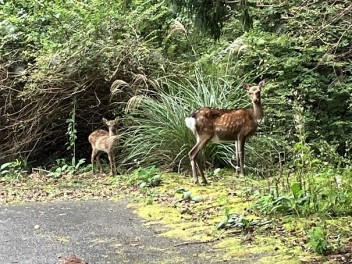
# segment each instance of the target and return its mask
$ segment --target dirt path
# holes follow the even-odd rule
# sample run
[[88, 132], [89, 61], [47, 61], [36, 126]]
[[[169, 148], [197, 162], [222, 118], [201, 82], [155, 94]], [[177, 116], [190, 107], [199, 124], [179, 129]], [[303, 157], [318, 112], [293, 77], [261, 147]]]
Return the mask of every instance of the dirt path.
[[56, 264], [63, 258], [73, 254], [82, 258], [90, 264], [129, 263], [224, 263], [221, 257], [221, 252], [217, 252], [208, 244], [193, 244], [175, 247], [180, 241], [170, 239], [159, 236], [154, 228], [143, 225], [143, 221], [130, 209], [126, 207], [127, 202], [97, 201], [76, 201], [74, 202], [37, 203], [12, 206], [0, 206], [0, 264], [7, 264], [17, 263], [24, 264]]

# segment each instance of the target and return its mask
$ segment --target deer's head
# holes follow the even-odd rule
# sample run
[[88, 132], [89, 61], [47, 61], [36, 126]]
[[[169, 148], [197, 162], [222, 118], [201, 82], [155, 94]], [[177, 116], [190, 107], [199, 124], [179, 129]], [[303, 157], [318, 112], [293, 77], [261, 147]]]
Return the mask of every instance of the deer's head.
[[111, 132], [116, 133], [117, 129], [118, 122], [118, 118], [116, 118], [112, 120], [108, 120], [105, 118], [102, 119], [103, 123], [104, 123], [108, 126], [109, 130], [109, 132]]
[[252, 101], [252, 103], [256, 104], [260, 104], [261, 100], [261, 91], [265, 84], [265, 82], [263, 79], [257, 86], [253, 86], [251, 87], [246, 83], [243, 84], [243, 88], [247, 91]]

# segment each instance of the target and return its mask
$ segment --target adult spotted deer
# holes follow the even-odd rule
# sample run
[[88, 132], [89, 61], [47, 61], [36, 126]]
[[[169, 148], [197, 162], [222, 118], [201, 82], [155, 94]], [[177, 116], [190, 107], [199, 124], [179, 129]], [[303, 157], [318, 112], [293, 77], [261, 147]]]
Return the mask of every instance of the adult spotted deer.
[[217, 142], [235, 142], [237, 167], [239, 167], [242, 175], [244, 174], [244, 148], [246, 139], [255, 133], [259, 122], [263, 119], [264, 115], [263, 109], [261, 103], [261, 91], [265, 84], [264, 79], [256, 86], [248, 87], [250, 86], [244, 82], [243, 87], [247, 91], [251, 99], [253, 107], [252, 109], [219, 109], [207, 107], [201, 108], [192, 113], [191, 116], [185, 119], [186, 126], [195, 134], [197, 142], [188, 154], [191, 162], [192, 172], [195, 184], [198, 184], [197, 166], [198, 167], [203, 183], [207, 183], [203, 170], [199, 165], [197, 161], [197, 155], [210, 141]]
[[99, 160], [100, 156], [103, 152], [107, 153], [110, 165], [110, 172], [113, 176], [116, 172], [116, 168], [115, 159], [113, 151], [116, 144], [119, 136], [115, 135], [115, 130], [119, 119], [109, 120], [103, 118], [102, 121], [108, 126], [109, 132], [105, 130], [99, 129], [94, 131], [89, 135], [88, 140], [90, 142], [92, 149], [91, 159], [92, 167], [92, 172], [94, 175], [94, 166], [95, 160], [100, 169], [101, 172], [102, 168]]

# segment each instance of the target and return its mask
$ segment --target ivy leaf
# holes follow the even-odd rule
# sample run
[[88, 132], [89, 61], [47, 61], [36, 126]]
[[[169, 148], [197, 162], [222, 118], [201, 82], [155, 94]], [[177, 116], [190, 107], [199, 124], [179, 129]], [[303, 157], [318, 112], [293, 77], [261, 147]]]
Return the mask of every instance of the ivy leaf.
[[183, 199], [186, 200], [190, 200], [191, 198], [191, 192], [190, 191], [187, 191], [183, 192]]
[[203, 201], [203, 198], [200, 196], [193, 196], [191, 199], [192, 201], [199, 202]]

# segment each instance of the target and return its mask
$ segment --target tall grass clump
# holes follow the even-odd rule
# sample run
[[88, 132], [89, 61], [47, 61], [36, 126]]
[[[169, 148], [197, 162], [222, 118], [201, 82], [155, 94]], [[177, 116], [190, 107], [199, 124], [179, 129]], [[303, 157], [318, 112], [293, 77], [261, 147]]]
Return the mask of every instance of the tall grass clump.
[[[128, 168], [142, 166], [157, 166], [166, 169], [181, 172], [190, 168], [188, 153], [195, 143], [195, 137], [185, 125], [184, 119], [197, 109], [206, 106], [220, 108], [234, 108], [251, 107], [251, 103], [246, 92], [242, 88], [243, 79], [236, 79], [232, 76], [219, 78], [196, 71], [194, 78], [177, 81], [168, 79], [164, 79], [152, 92], [148, 91], [141, 95], [132, 97], [126, 108], [126, 112], [123, 125], [127, 128], [121, 153], [121, 164]], [[279, 169], [277, 163], [283, 156], [282, 138], [270, 134], [271, 127], [264, 124], [246, 146], [245, 163], [248, 170], [256, 174], [264, 174]], [[234, 167], [234, 143], [220, 144], [211, 143], [202, 151], [200, 158], [206, 168], [213, 168], [226, 166]]]
[[[150, 166], [154, 165], [177, 171], [181, 171], [189, 166], [188, 153], [195, 143], [195, 138], [191, 131], [185, 126], [184, 119], [199, 107], [207, 106], [221, 108], [234, 108], [247, 106], [249, 103], [246, 93], [242, 90], [242, 80], [235, 81], [224, 78], [214, 78], [206, 76], [196, 71], [194, 80], [185, 79], [181, 81], [175, 81], [166, 79], [157, 86], [154, 91], [142, 96], [138, 96], [138, 104], [132, 103], [127, 105], [134, 105], [126, 110], [124, 123], [127, 128], [122, 154], [122, 163], [128, 167], [135, 166]], [[206, 149], [202, 158], [208, 162], [210, 166], [222, 164], [230, 164], [233, 153], [233, 145], [211, 144]], [[132, 100], [136, 100], [135, 96]]]

